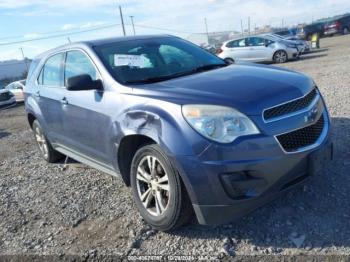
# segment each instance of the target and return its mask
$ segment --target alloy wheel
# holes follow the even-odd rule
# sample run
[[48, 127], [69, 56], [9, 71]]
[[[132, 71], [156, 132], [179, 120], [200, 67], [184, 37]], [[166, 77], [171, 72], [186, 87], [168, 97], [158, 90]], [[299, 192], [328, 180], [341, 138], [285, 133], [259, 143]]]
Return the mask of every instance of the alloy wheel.
[[136, 182], [138, 195], [142, 203], [145, 208], [151, 215], [156, 216], [160, 216], [164, 213], [168, 206], [170, 197], [170, 188], [169, 183], [168, 176], [160, 160], [153, 156], [148, 155], [143, 158], [140, 162], [137, 168]]
[[35, 134], [35, 138], [39, 148], [45, 159], [48, 158], [48, 147], [47, 142], [45, 136], [40, 128], [37, 125], [34, 130]]
[[278, 51], [275, 55], [275, 61], [279, 63], [283, 63], [287, 61], [287, 54], [283, 51]]

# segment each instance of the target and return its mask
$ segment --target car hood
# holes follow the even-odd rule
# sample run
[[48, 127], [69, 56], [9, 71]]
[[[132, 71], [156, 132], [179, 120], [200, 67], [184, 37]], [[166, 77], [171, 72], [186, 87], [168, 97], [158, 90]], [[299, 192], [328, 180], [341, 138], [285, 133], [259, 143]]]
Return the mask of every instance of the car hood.
[[313, 81], [308, 77], [302, 74], [285, 69], [270, 66], [244, 63], [241, 63], [214, 70], [183, 77], [162, 82], [133, 87], [133, 94], [181, 104], [211, 104], [229, 106], [234, 108], [248, 115], [259, 115], [265, 109], [302, 96], [310, 92], [314, 85]]

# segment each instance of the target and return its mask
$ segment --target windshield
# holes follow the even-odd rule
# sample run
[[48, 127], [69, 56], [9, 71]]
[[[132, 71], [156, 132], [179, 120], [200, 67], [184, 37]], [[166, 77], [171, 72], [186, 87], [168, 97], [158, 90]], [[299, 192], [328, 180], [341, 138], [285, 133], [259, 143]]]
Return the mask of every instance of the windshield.
[[225, 66], [224, 61], [199, 47], [184, 40], [173, 37], [166, 37], [162, 38], [158, 38], [124, 41], [93, 47], [106, 67], [115, 80], [124, 84], [140, 84], [163, 81], [184, 75], [188, 75]]

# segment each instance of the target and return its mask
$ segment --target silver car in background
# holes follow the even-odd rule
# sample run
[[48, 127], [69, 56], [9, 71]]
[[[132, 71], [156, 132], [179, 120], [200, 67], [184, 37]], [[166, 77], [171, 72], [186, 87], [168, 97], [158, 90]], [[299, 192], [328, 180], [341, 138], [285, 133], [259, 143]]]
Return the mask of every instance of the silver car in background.
[[263, 62], [267, 62], [284, 63], [291, 59], [299, 57], [299, 52], [295, 43], [291, 43], [271, 37], [265, 36], [253, 36], [249, 37], [239, 38], [225, 42], [222, 46], [217, 55], [228, 63], [232, 63], [236, 61]]

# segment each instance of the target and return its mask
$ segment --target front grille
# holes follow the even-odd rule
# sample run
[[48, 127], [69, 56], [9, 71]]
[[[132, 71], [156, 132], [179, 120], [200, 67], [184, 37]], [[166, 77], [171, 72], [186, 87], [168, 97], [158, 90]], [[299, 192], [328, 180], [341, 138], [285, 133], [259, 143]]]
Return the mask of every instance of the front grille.
[[8, 92], [4, 93], [1, 93], [0, 96], [0, 101], [6, 101], [10, 99], [10, 96]]
[[317, 93], [316, 89], [313, 89], [310, 93], [303, 97], [299, 99], [291, 101], [281, 105], [265, 110], [263, 116], [266, 121], [270, 120], [274, 118], [278, 117], [291, 113], [301, 110], [309, 106], [314, 99], [316, 97]]
[[324, 119], [323, 114], [318, 121], [314, 124], [285, 134], [279, 135], [276, 137], [280, 144], [286, 152], [290, 152], [297, 151], [298, 149], [306, 147], [315, 144], [319, 138], [323, 130], [324, 126]]

